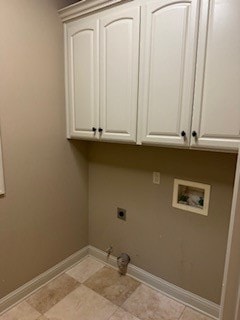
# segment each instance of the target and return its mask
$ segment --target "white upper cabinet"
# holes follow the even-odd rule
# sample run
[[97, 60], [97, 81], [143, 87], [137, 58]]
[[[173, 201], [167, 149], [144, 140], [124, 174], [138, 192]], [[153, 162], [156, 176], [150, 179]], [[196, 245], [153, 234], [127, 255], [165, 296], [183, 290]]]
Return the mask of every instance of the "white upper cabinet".
[[138, 71], [139, 49], [139, 30], [140, 8], [136, 7], [125, 11], [117, 10], [100, 19], [100, 125], [103, 130], [101, 134], [102, 139], [120, 141], [136, 142], [137, 111], [138, 95]]
[[85, 0], [60, 11], [65, 24], [66, 90], [68, 138], [75, 138], [157, 145], [219, 150], [237, 150], [240, 138], [240, 0], [137, 0], [133, 1], [117, 0], [90, 1]]
[[240, 141], [240, 0], [213, 0], [209, 1], [203, 0], [200, 21], [200, 27], [195, 96], [192, 130], [197, 134], [196, 138], [192, 138], [191, 147], [198, 147], [224, 149], [237, 149]]
[[98, 97], [99, 85], [99, 67], [98, 20], [84, 19], [67, 24], [66, 29], [66, 65], [66, 92], [67, 114], [68, 138], [78, 138], [93, 139], [97, 137], [97, 131], [93, 128], [98, 128], [99, 124], [99, 101]]
[[139, 123], [138, 127], [139, 137], [139, 143], [151, 143], [173, 145], [189, 145], [189, 141], [192, 112], [192, 106], [194, 83], [196, 42], [197, 42], [198, 0], [177, 1], [173, 0], [159, 0], [147, 3], [142, 9], [142, 33], [141, 62], [139, 112]]
[[100, 16], [96, 15], [82, 19], [77, 20], [66, 24], [66, 71], [67, 79], [66, 83], [67, 91], [67, 112], [68, 134], [69, 138], [97, 139], [130, 142], [136, 142], [138, 87], [139, 34], [140, 32], [140, 7], [135, 7], [122, 10], [118, 8], [109, 10]]

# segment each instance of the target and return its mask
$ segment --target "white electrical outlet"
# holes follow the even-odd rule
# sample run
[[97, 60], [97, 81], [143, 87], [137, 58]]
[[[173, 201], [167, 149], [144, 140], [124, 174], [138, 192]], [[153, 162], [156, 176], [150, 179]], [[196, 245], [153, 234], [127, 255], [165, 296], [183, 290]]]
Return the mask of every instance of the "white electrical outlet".
[[153, 183], [156, 184], [160, 184], [160, 172], [153, 172]]

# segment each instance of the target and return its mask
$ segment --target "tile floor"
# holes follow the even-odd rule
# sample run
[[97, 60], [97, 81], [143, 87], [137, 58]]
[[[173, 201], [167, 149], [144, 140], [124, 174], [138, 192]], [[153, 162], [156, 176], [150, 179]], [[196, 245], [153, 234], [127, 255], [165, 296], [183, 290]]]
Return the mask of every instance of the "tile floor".
[[128, 276], [120, 276], [117, 271], [112, 268], [105, 265], [91, 257], [87, 257], [81, 262], [65, 273], [62, 274], [38, 290], [24, 301], [0, 316], [0, 320], [211, 320], [211, 319], [169, 298], [147, 286]]

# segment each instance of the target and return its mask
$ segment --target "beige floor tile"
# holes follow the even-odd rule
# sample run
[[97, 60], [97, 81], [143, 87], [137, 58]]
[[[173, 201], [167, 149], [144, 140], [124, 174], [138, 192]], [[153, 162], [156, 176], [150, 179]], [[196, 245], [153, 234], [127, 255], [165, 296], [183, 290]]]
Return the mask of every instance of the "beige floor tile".
[[197, 312], [196, 311], [191, 309], [187, 307], [186, 308], [183, 313], [182, 318], [181, 316], [180, 320], [213, 320], [213, 319], [206, 316]]
[[41, 317], [37, 318], [37, 320], [49, 320], [44, 316], [39, 316]]
[[138, 317], [143, 320], [175, 320], [179, 319], [185, 307], [181, 304], [144, 285], [142, 283], [128, 300], [123, 304], [122, 308]]
[[27, 302], [38, 311], [43, 314], [47, 311], [58, 302], [75, 289], [80, 286], [80, 283], [78, 282], [74, 279], [66, 274], [63, 274], [49, 283], [45, 286], [32, 295], [27, 299]]
[[72, 292], [61, 301], [48, 311], [45, 315], [49, 320], [99, 320], [108, 320], [111, 315], [116, 311], [117, 307], [109, 301], [83, 285]]
[[94, 259], [95, 258], [88, 257], [67, 272], [68, 276], [69, 275], [81, 283], [82, 283], [85, 281], [97, 271], [105, 266], [101, 263]]
[[139, 318], [137, 318], [129, 313], [120, 308], [113, 314], [113, 316], [108, 320], [139, 320]]
[[109, 267], [104, 267], [98, 271], [83, 284], [108, 299], [116, 305], [121, 306], [124, 302], [135, 290], [140, 284], [139, 282], [127, 276], [122, 276], [115, 270]]
[[0, 315], [0, 320], [35, 320], [39, 318], [40, 314], [39, 312], [38, 312], [27, 303], [28, 302], [23, 301], [15, 307], [11, 309], [7, 312], [1, 316]]

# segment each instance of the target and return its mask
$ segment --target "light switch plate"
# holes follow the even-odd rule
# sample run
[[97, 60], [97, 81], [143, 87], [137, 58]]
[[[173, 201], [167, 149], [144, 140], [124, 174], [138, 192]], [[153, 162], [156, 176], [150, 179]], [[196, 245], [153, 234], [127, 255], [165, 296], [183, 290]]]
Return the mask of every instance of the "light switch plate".
[[153, 183], [156, 184], [160, 184], [160, 172], [153, 172]]

